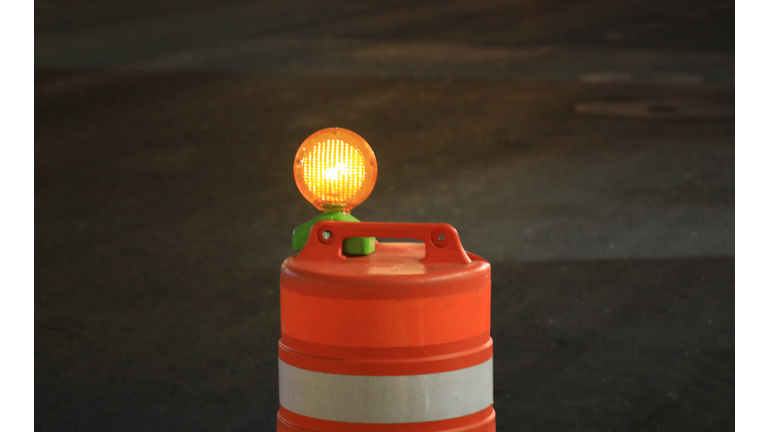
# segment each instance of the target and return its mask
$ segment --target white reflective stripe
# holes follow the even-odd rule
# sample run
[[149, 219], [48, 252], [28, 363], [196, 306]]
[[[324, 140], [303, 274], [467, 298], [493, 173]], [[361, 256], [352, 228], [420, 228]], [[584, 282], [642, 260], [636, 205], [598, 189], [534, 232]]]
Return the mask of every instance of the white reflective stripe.
[[420, 375], [394, 376], [365, 376], [332, 374], [311, 371], [294, 367], [279, 360], [279, 396], [281, 406], [293, 412], [305, 416], [332, 421], [366, 423], [404, 423], [442, 420], [468, 415], [485, 409], [493, 403], [493, 358], [473, 367], [446, 372]]

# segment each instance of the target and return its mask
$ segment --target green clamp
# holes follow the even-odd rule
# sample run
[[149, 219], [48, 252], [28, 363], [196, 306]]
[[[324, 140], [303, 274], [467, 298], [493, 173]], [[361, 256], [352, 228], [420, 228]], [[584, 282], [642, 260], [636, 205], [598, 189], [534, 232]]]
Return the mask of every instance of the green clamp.
[[[351, 214], [336, 210], [326, 210], [324, 213], [306, 222], [295, 228], [293, 232], [292, 247], [295, 251], [301, 251], [307, 242], [312, 227], [317, 222], [329, 220], [333, 221], [354, 222], [361, 222]], [[375, 251], [375, 246], [376, 242], [375, 237], [352, 237], [343, 240], [342, 252], [347, 255], [366, 255]]]

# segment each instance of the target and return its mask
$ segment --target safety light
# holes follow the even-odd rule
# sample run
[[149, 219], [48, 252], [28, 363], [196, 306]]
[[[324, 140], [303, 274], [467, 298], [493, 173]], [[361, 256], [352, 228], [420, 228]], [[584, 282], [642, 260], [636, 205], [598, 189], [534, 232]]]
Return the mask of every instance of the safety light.
[[377, 174], [377, 165], [375, 155], [366, 141], [356, 133], [342, 128], [327, 128], [314, 133], [303, 142], [296, 155], [294, 166], [294, 174], [297, 185], [303, 196], [320, 210], [334, 210], [349, 211], [367, 198], [374, 186]]
[[[372, 149], [360, 135], [346, 129], [334, 127], [323, 129], [311, 135], [301, 145], [294, 160], [294, 177], [299, 190], [307, 200], [324, 213], [296, 228], [293, 234], [293, 250], [302, 250], [307, 241], [310, 230], [315, 223], [324, 220], [359, 222], [355, 217], [349, 214], [350, 210], [364, 201], [372, 191], [377, 177], [377, 162]], [[350, 255], [367, 255], [375, 250], [375, 237], [355, 237], [344, 240], [343, 253]]]

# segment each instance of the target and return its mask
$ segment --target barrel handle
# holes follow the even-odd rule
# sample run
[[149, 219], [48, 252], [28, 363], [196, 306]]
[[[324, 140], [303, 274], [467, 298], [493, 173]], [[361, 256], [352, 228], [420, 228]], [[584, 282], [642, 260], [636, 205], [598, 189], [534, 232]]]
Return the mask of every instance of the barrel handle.
[[404, 223], [360, 222], [321, 221], [312, 226], [307, 243], [297, 257], [301, 259], [321, 260], [338, 259], [345, 259], [342, 250], [343, 239], [354, 237], [409, 238], [420, 240], [425, 243], [425, 258], [420, 261], [425, 264], [446, 263], [468, 264], [472, 261], [467, 255], [461, 244], [458, 233], [451, 225], [444, 223]]

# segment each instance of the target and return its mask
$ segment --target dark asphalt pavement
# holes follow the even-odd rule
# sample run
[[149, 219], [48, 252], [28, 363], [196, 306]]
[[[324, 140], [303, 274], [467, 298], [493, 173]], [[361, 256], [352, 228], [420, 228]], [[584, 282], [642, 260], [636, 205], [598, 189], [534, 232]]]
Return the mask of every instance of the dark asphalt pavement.
[[734, 3], [707, 1], [585, 1], [298, 3], [228, 1], [88, 2], [36, 2], [35, 157], [35, 427], [41, 431], [274, 431], [277, 406], [277, 341], [279, 337], [279, 265], [290, 253], [291, 229], [317, 214], [294, 187], [291, 161], [301, 141], [317, 129], [336, 125], [356, 131], [371, 144], [379, 161], [379, 177], [373, 193], [353, 214], [368, 221], [449, 222], [459, 230], [465, 248], [492, 261], [492, 333], [495, 343], [495, 404], [499, 431], [626, 431], [671, 430], [720, 431], [734, 429]]

